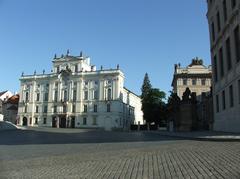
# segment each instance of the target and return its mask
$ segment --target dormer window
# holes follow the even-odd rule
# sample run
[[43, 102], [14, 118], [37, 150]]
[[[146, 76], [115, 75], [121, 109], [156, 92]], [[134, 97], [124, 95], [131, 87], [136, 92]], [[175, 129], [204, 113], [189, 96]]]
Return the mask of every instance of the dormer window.
[[60, 71], [60, 69], [59, 65], [56, 69], [56, 72], [59, 73]]
[[75, 68], [75, 72], [78, 72], [78, 65], [76, 63]]

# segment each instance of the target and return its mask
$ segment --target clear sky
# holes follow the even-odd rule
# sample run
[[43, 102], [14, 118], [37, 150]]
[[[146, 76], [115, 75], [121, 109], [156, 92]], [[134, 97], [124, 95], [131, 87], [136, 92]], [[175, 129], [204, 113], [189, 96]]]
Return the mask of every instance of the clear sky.
[[104, 68], [114, 68], [118, 63], [125, 74], [125, 86], [139, 95], [144, 75], [148, 71], [152, 86], [168, 92], [171, 88], [171, 83], [173, 75], [174, 63], [180, 63], [184, 66], [188, 65], [191, 61], [191, 59], [197, 56], [203, 59], [206, 65], [210, 64], [209, 36], [206, 15], [207, 8], [205, 0], [0, 0], [0, 62], [1, 66], [0, 75], [0, 91], [7, 90], [13, 91], [18, 91], [20, 85], [19, 81], [22, 71], [26, 74], [33, 74], [34, 70], [41, 74], [44, 68], [46, 73], [50, 72], [52, 66], [51, 61], [55, 53], [60, 55], [70, 49], [71, 55], [79, 55], [80, 51], [91, 57], [91, 61], [99, 69], [102, 64]]

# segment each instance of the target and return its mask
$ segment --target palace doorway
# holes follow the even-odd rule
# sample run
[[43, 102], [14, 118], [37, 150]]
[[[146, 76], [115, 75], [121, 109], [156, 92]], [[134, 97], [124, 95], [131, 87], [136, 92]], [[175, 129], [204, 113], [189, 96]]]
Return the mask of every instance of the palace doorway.
[[23, 117], [23, 121], [22, 125], [25, 126], [29, 125], [28, 124], [28, 120], [27, 117]]

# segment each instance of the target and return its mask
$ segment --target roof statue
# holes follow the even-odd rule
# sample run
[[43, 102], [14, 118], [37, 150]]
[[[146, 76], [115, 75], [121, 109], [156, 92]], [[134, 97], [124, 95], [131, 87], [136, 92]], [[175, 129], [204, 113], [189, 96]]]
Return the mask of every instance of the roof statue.
[[196, 58], [192, 59], [192, 63], [188, 66], [199, 65], [203, 65], [203, 60], [198, 58], [197, 56]]
[[83, 57], [83, 52], [81, 50], [80, 55], [80, 57]]
[[69, 56], [70, 52], [68, 48], [67, 53], [66, 55]]

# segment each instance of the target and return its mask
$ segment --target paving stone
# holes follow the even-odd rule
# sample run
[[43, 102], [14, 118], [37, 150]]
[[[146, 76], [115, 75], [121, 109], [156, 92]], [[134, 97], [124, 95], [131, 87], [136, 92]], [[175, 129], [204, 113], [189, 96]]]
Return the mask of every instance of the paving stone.
[[[132, 142], [112, 142], [111, 140], [106, 143], [90, 142], [92, 143], [64, 143], [64, 139], [68, 140], [72, 136], [75, 140], [80, 134], [63, 133], [62, 136], [62, 143], [45, 143], [43, 138], [42, 143], [32, 144], [26, 144], [19, 142], [7, 145], [7, 141], [0, 143], [0, 179], [11, 178], [73, 178], [115, 178], [152, 179], [159, 178], [164, 179], [173, 178], [186, 179], [191, 178], [198, 179], [207, 178], [240, 179], [240, 142], [224, 142], [204, 141], [182, 140], [167, 140], [170, 138], [161, 138], [156, 141], [156, 134], [153, 134], [154, 141], [141, 141], [142, 137], [146, 139], [142, 134], [135, 135], [123, 133], [123, 135], [129, 139], [134, 138]], [[121, 137], [121, 134], [115, 133], [108, 133], [114, 138]], [[33, 133], [29, 133], [28, 138], [34, 139]], [[151, 139], [151, 134], [148, 134], [148, 138]]]

